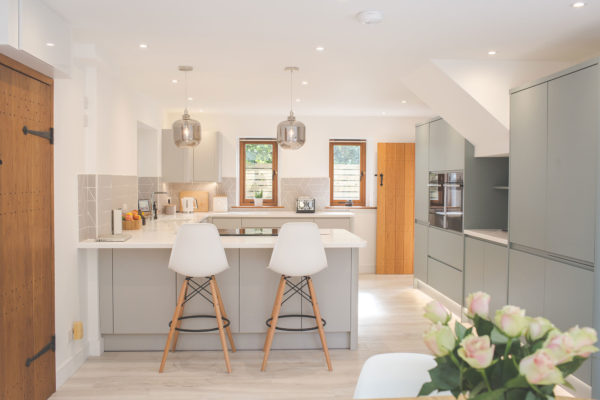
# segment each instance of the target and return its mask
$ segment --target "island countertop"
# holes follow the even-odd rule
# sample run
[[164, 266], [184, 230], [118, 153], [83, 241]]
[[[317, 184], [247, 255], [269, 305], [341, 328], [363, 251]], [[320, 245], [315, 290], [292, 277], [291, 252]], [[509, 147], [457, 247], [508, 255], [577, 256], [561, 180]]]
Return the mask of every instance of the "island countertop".
[[[178, 228], [182, 223], [195, 223], [204, 221], [211, 216], [239, 215], [240, 216], [249, 214], [266, 217], [266, 212], [254, 212], [250, 213], [242, 212], [231, 212], [229, 213], [207, 213], [179, 214], [175, 216], [167, 216], [161, 217], [156, 221], [151, 221], [140, 230], [126, 231], [123, 232], [132, 236], [125, 242], [101, 242], [91, 239], [80, 241], [78, 247], [82, 249], [147, 249], [172, 248]], [[367, 242], [356, 235], [344, 229], [320, 229], [322, 241], [325, 248], [366, 248]], [[222, 236], [221, 238], [224, 248], [273, 248], [277, 239], [277, 236]], [[282, 215], [283, 212], [268, 212], [277, 216]], [[343, 214], [333, 212], [325, 214]], [[314, 217], [321, 214], [310, 214]]]

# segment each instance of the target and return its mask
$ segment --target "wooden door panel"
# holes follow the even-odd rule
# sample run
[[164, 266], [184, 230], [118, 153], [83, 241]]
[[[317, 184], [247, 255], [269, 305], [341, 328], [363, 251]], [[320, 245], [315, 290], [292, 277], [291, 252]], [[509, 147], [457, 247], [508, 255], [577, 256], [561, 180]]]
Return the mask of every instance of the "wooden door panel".
[[24, 362], [49, 343], [54, 334], [54, 270], [53, 207], [53, 148], [47, 139], [32, 135], [24, 135], [22, 131], [24, 125], [35, 131], [48, 131], [52, 126], [53, 100], [53, 89], [52, 80], [26, 68], [0, 55], [0, 172], [0, 276], [0, 372], [0, 398], [21, 399], [46, 399], [55, 391], [55, 359], [52, 351], [46, 353], [27, 367]]
[[[384, 274], [413, 274], [414, 214], [414, 143], [378, 143], [378, 158], [377, 197], [378, 201], [377, 216], [377, 241], [376, 272]], [[383, 186], [380, 185], [380, 178], [379, 174], [383, 174]]]

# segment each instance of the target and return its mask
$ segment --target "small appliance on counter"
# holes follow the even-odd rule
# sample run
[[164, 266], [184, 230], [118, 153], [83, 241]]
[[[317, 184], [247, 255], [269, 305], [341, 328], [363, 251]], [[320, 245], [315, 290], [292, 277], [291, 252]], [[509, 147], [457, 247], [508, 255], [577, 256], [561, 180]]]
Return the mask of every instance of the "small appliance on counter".
[[197, 200], [195, 198], [191, 197], [183, 197], [181, 200], [182, 212], [185, 213], [193, 213], [195, 208], [197, 208], [198, 204]]
[[171, 205], [171, 200], [169, 197], [168, 202], [168, 204], [163, 207], [163, 213], [166, 215], [175, 215], [176, 211], [176, 206], [172, 204]]
[[297, 198], [296, 205], [296, 212], [299, 213], [315, 213], [315, 209], [316, 209], [315, 205], [316, 203], [315, 198], [303, 196], [301, 196]]
[[228, 210], [228, 198], [225, 196], [214, 196], [213, 199], [213, 212], [227, 212]]

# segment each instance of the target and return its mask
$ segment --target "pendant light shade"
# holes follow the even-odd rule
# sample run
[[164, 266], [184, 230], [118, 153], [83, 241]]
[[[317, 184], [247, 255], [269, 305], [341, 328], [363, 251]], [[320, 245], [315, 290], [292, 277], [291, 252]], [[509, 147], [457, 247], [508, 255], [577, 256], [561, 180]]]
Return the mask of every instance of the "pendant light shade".
[[[201, 124], [197, 121], [190, 118], [187, 105], [181, 119], [174, 122], [172, 126], [173, 134], [173, 138], [176, 146], [181, 148], [197, 146], [201, 140]], [[192, 71], [194, 67], [188, 66], [180, 66], [179, 70], [185, 72], [185, 90], [186, 106], [189, 99], [187, 93], [187, 72]]]
[[286, 67], [285, 70], [290, 72], [290, 113], [286, 121], [279, 122], [277, 129], [277, 143], [284, 149], [289, 149], [293, 150], [298, 149], [304, 145], [306, 138], [305, 133], [306, 129], [304, 124], [296, 119], [293, 112], [293, 72], [298, 71], [299, 67]]

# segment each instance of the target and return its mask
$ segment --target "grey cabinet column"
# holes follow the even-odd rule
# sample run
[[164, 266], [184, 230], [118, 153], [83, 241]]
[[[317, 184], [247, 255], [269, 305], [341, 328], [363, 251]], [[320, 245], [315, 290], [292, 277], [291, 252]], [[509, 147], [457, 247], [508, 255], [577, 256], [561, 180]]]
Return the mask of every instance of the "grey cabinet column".
[[428, 208], [429, 204], [428, 193], [429, 149], [429, 124], [425, 124], [416, 127], [415, 154], [415, 219], [424, 222], [428, 221]]

